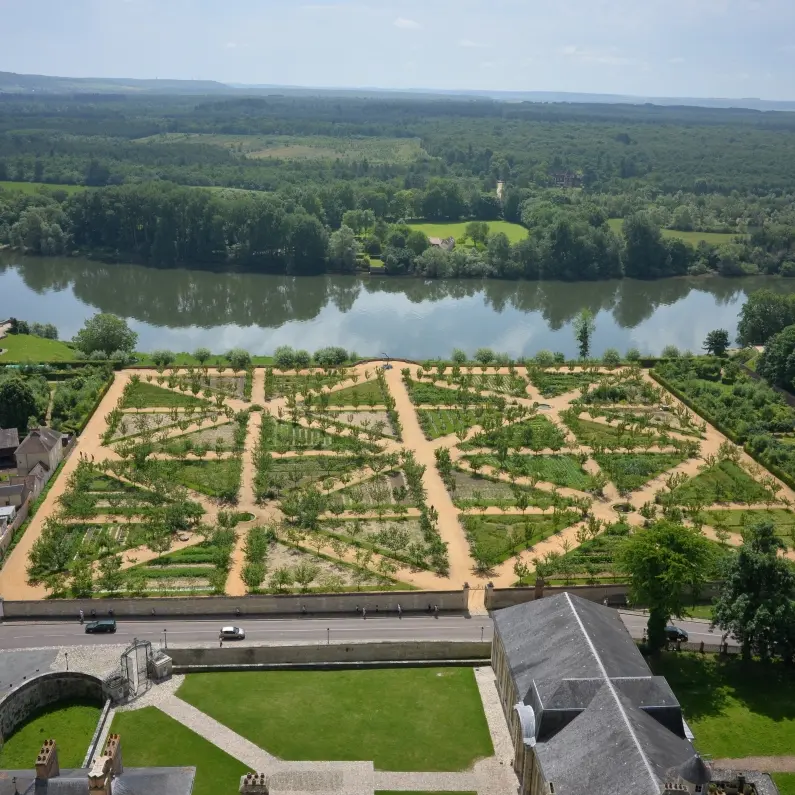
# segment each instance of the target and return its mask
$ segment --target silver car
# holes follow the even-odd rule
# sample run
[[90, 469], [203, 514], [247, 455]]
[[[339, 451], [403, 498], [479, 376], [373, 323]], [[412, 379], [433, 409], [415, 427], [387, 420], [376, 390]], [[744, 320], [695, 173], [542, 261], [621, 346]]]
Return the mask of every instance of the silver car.
[[220, 639], [227, 639], [240, 640], [245, 639], [245, 632], [242, 628], [233, 626], [226, 626], [221, 628], [220, 635]]

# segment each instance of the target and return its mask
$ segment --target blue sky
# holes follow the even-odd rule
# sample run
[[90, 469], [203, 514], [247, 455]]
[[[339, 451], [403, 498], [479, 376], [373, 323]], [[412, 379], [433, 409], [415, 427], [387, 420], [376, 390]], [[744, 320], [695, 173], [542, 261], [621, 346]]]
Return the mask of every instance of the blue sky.
[[791, 0], [394, 0], [45, 0], [0, 0], [2, 26], [1, 71], [78, 76], [200, 78], [227, 82], [327, 86], [355, 86], [596, 92], [658, 96], [795, 98], [795, 2]]

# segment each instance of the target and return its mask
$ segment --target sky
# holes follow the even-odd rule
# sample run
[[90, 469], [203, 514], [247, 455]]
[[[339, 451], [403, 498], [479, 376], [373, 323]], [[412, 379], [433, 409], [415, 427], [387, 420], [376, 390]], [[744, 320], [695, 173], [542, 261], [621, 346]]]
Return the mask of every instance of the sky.
[[791, 0], [359, 0], [35, 0], [0, 0], [2, 27], [0, 71], [68, 76], [204, 79], [238, 83], [309, 86], [590, 92], [659, 96], [795, 99], [795, 2]]

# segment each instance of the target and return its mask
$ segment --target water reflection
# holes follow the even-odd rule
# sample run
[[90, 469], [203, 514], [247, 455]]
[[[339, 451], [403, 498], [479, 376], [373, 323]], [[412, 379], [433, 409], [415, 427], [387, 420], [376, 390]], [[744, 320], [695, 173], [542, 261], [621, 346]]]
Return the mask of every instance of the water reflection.
[[763, 287], [792, 292], [795, 284], [781, 279], [672, 279], [649, 282], [627, 280], [591, 283], [472, 281], [449, 281], [331, 276], [297, 278], [281, 276], [156, 269], [133, 265], [109, 265], [78, 259], [25, 258], [6, 252], [0, 256], [0, 294], [6, 307], [22, 318], [58, 324], [63, 336], [71, 336], [94, 311], [112, 312], [129, 319], [140, 335], [140, 348], [167, 347], [186, 350], [205, 344], [216, 350], [239, 344], [260, 353], [283, 343], [312, 348], [336, 343], [363, 353], [390, 353], [418, 358], [447, 353], [455, 346], [471, 350], [484, 344], [516, 355], [528, 355], [543, 347], [573, 354], [576, 349], [569, 324], [582, 307], [588, 307], [598, 319], [593, 349], [638, 347], [647, 352], [657, 352], [668, 343], [697, 350], [708, 330], [722, 326], [735, 333], [738, 308], [749, 292]]

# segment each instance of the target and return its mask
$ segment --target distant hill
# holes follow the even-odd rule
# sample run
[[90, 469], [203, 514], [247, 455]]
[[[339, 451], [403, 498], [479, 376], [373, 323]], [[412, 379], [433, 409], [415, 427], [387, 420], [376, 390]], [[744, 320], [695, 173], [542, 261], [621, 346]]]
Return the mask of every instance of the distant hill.
[[61, 94], [89, 93], [106, 94], [142, 94], [201, 95], [212, 94], [261, 95], [266, 94], [364, 97], [371, 98], [384, 97], [469, 98], [510, 102], [525, 102], [587, 104], [621, 104], [718, 108], [738, 108], [762, 111], [795, 111], [795, 101], [780, 101], [755, 98], [713, 98], [665, 97], [538, 91], [507, 91], [424, 89], [386, 89], [375, 87], [310, 87], [263, 84], [228, 84], [211, 80], [138, 79], [130, 78], [81, 78], [35, 75], [0, 72], [0, 94], [29, 94], [38, 93]]
[[194, 94], [227, 93], [234, 91], [230, 87], [217, 81], [189, 80], [114, 78], [79, 78], [21, 74], [10, 72], [0, 72], [0, 93], [26, 94], [39, 93], [110, 93], [114, 94], [123, 93]]

